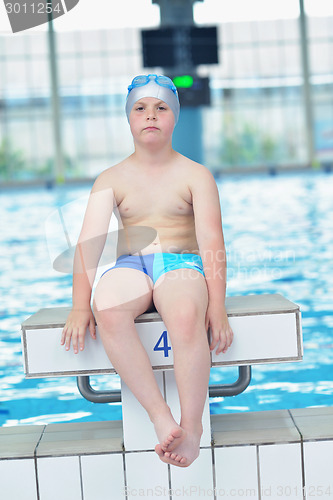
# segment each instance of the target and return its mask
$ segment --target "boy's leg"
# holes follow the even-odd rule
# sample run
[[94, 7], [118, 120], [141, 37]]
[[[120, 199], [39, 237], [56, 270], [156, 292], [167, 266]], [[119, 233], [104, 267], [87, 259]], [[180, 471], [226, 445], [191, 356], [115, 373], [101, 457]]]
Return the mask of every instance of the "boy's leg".
[[152, 304], [152, 282], [149, 277], [140, 271], [126, 268], [117, 268], [108, 272], [102, 277], [97, 286], [94, 297], [94, 312], [100, 335], [107, 354], [117, 372], [147, 412], [154, 425], [159, 440], [164, 450], [172, 442], [177, 443], [183, 434], [182, 430], [172, 417], [170, 410], [162, 396], [155, 379], [149, 358], [139, 338], [134, 322], [135, 318], [146, 311]]
[[[160, 313], [167, 328], [173, 348], [175, 376], [179, 395], [181, 410], [181, 426], [186, 432], [186, 437], [180, 445], [175, 448], [174, 453], [164, 452], [158, 446], [156, 450], [162, 459], [171, 463], [177, 461], [181, 464], [188, 465], [195, 459], [199, 452], [200, 439], [202, 432], [202, 415], [207, 394], [210, 370], [210, 354], [207, 335], [205, 328], [205, 318], [208, 302], [208, 293], [205, 279], [199, 272], [189, 269], [179, 269], [165, 274], [157, 281], [153, 293], [153, 298], [156, 308]], [[186, 460], [179, 459], [184, 456]]]

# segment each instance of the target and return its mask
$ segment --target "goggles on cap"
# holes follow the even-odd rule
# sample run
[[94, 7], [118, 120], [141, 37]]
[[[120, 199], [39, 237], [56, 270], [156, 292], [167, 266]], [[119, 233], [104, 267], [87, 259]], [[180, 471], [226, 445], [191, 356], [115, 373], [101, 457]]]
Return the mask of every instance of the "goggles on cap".
[[176, 95], [177, 95], [177, 91], [176, 87], [170, 78], [166, 76], [162, 75], [152, 74], [148, 74], [150, 75], [141, 75], [137, 76], [132, 80], [131, 85], [128, 86], [128, 95], [134, 88], [143, 86], [149, 83], [151, 81], [149, 80], [154, 80], [157, 84], [163, 87], [169, 88]]
[[128, 121], [131, 110], [134, 104], [140, 99], [147, 97], [153, 97], [161, 100], [167, 104], [171, 109], [175, 118], [175, 123], [177, 123], [179, 117], [180, 105], [176, 87], [170, 78], [163, 75], [150, 74], [148, 75], [140, 75], [135, 77], [132, 81], [131, 85], [129, 85], [125, 108]]

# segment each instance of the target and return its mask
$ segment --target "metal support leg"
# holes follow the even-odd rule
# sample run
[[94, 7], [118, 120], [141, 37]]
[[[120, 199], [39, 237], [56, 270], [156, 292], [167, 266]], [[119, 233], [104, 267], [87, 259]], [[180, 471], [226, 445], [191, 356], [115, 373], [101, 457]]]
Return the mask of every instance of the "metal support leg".
[[239, 394], [243, 392], [247, 388], [251, 381], [251, 365], [237, 367], [239, 368], [239, 376], [236, 382], [232, 384], [217, 384], [209, 387], [209, 397], [221, 397], [234, 396]]
[[100, 391], [96, 390], [91, 387], [90, 380], [90, 376], [77, 376], [77, 386], [79, 391], [83, 397], [89, 401], [96, 403], [116, 403], [121, 402], [121, 390]]
[[[251, 366], [239, 366], [239, 376], [236, 382], [232, 384], [217, 384], [209, 387], [209, 397], [225, 397], [238, 395], [246, 389], [250, 383], [251, 379]], [[77, 387], [82, 396], [89, 401], [96, 403], [117, 403], [121, 402], [121, 390], [101, 391], [96, 390], [91, 387], [89, 376], [77, 376]]]

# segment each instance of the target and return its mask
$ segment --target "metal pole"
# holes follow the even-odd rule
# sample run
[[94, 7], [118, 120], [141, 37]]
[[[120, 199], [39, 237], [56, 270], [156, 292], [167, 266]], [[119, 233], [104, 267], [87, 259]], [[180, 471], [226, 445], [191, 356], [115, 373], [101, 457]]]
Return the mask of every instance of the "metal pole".
[[50, 71], [52, 107], [52, 122], [53, 128], [54, 150], [54, 170], [53, 174], [56, 182], [64, 182], [64, 166], [62, 146], [60, 109], [60, 104], [58, 92], [58, 80], [56, 56], [55, 36], [53, 28], [52, 13], [48, 14], [49, 19], [48, 26], [48, 39]]
[[[239, 374], [238, 380], [231, 384], [217, 384], [209, 386], [209, 397], [228, 397], [237, 395], [246, 390], [251, 381], [251, 366], [238, 366]], [[121, 402], [121, 391], [117, 390], [101, 391], [93, 389], [90, 383], [90, 377], [86, 375], [77, 377], [77, 386], [80, 393], [86, 400], [96, 403], [112, 403]]]
[[[175, 128], [173, 136], [173, 146], [175, 150], [182, 154], [199, 163], [204, 163], [202, 112], [201, 107], [182, 107], [179, 122]], [[176, 26], [180, 25], [185, 26], [194, 26], [193, 9], [194, 2], [204, 0], [152, 0], [152, 3], [159, 5], [160, 9], [160, 27], [165, 27]], [[169, 75], [184, 74], [196, 75], [196, 68], [192, 66], [187, 56], [185, 48], [186, 44], [181, 31], [175, 35], [177, 39], [175, 55], [176, 63], [174, 68], [163, 68], [164, 72]]]
[[229, 384], [215, 384], [209, 386], [209, 397], [226, 397], [235, 396], [241, 393], [246, 390], [251, 381], [251, 374], [252, 370], [250, 364], [245, 366], [239, 366], [238, 368], [239, 372], [239, 376], [235, 383]]
[[121, 402], [121, 390], [100, 391], [96, 390], [91, 387], [90, 380], [90, 376], [77, 376], [77, 386], [80, 393], [84, 398], [91, 402], [98, 403], [112, 403]]
[[310, 78], [311, 74], [310, 69], [308, 46], [307, 21], [304, 6], [304, 0], [299, 0], [300, 12], [299, 20], [300, 30], [301, 56], [303, 79], [303, 92], [304, 100], [306, 135], [306, 140], [308, 161], [310, 166], [314, 164], [315, 158], [314, 129], [313, 111], [312, 92]]
[[159, 5], [160, 9], [160, 21], [161, 26], [185, 25], [193, 25], [193, 4], [197, 1], [204, 1], [202, 0], [152, 0], [152, 3]]

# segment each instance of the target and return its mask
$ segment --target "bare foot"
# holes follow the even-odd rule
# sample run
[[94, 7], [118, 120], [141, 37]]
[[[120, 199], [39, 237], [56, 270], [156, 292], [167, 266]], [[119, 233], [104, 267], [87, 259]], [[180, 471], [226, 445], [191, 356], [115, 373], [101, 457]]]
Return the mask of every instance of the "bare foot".
[[163, 452], [172, 452], [176, 447], [180, 445], [184, 438], [184, 432], [182, 428], [177, 424], [172, 415], [171, 412], [165, 412], [165, 414], [159, 414], [153, 422], [158, 439], [160, 444], [158, 445]]
[[191, 433], [183, 430], [184, 436], [181, 443], [171, 451], [170, 450], [164, 451], [160, 445], [155, 446], [155, 450], [159, 457], [163, 462], [167, 463], [181, 467], [187, 467], [199, 456], [200, 448], [200, 442], [202, 431], [196, 432]]

